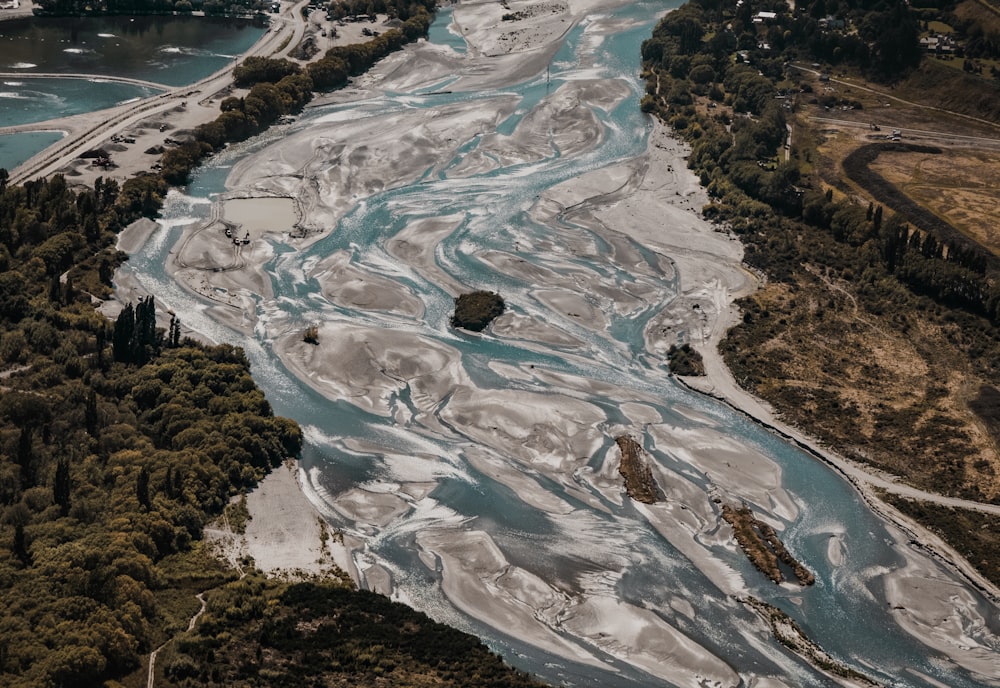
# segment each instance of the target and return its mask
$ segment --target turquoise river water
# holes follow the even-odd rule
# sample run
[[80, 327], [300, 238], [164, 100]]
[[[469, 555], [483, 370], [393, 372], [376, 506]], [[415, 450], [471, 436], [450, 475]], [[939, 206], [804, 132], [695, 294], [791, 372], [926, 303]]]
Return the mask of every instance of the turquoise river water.
[[[776, 586], [755, 571], [735, 547], [705, 536], [701, 549], [739, 580], [744, 593], [780, 607], [833, 658], [887, 685], [965, 688], [999, 684], [1000, 671], [974, 671], [905, 629], [884, 592], [892, 575], [917, 563], [922, 575], [949, 583], [968, 614], [951, 618], [959, 643], [1000, 664], [998, 609], [953, 571], [909, 544], [872, 512], [849, 484], [828, 467], [727, 407], [680, 387], [656, 359], [644, 353], [643, 330], [677, 294], [677, 276], [661, 269], [653, 252], [632, 242], [636, 254], [656, 280], [645, 307], [606, 313], [610, 324], [599, 333], [550, 308], [531, 282], [482, 259], [521, 245], [536, 248], [518, 255], [542, 274], [556, 264], [617, 286], [632, 284], [632, 276], [611, 260], [606, 240], [568, 222], [558, 227], [534, 224], [524, 212], [532, 199], [559, 183], [642, 155], [652, 126], [639, 109], [638, 51], [664, 4], [639, 1], [612, 12], [618, 31], [595, 43], [587, 29], [600, 17], [589, 17], [566, 34], [546, 73], [492, 92], [398, 91], [379, 93], [360, 102], [313, 108], [292, 127], [230, 150], [198, 171], [190, 187], [169, 197], [160, 228], [125, 267], [188, 325], [213, 339], [243, 346], [275, 411], [301, 423], [308, 440], [303, 459], [312, 496], [329, 521], [362, 544], [354, 554], [360, 570], [381, 572], [396, 598], [480, 636], [515, 665], [551, 681], [580, 686], [751, 685], [828, 686], [837, 682], [773, 640], [762, 620], [655, 524], [675, 517], [615, 498], [597, 479], [614, 447], [611, 437], [568, 469], [537, 466], [503, 451], [485, 435], [467, 429], [447, 393], [424, 422], [415, 390], [403, 384], [391, 401], [395, 414], [366, 411], [349, 399], [327, 399], [292, 375], [277, 357], [269, 320], [395, 329], [454, 353], [485, 406], [513, 389], [537, 399], [574, 397], [604, 417], [595, 426], [632, 425], [657, 466], [657, 475], [688, 486], [707, 501], [717, 477], [687, 459], [682, 438], [674, 446], [663, 437], [719, 437], [729, 447], [764, 457], [797, 508], [785, 511], [761, 498], [752, 505], [783, 527], [783, 540], [817, 575], [814, 587]], [[517, 97], [516, 109], [495, 131], [509, 135], [554, 91], [586, 75], [626, 84], [631, 94], [609, 110], [593, 109], [603, 135], [585, 152], [566, 156], [556, 149], [541, 162], [497, 162], [490, 171], [463, 176], [451, 171], [480, 146], [486, 132], [471, 137], [415, 183], [389, 187], [359, 202], [328, 235], [301, 252], [277, 242], [267, 267], [275, 298], [259, 300], [262, 321], [248, 337], [211, 318], [209, 304], [174, 282], [163, 267], [184, 225], [205, 220], [233, 165], [293, 133], [305, 135], [324, 118], [349, 119], [409, 109], [471, 104], [501, 95]], [[435, 266], [463, 284], [499, 290], [516, 314], [550, 322], [584, 343], [570, 351], [513, 337], [458, 335], [448, 325], [453, 297], [427, 274], [398, 263], [385, 247], [416, 218], [464, 217], [434, 251]], [[323, 299], [311, 266], [338, 251], [350, 255], [353, 263], [402, 284], [423, 306], [421, 315], [407, 319]], [[462, 564], [447, 556], [449, 544], [474, 535], [502, 560], [496, 576], [479, 583], [484, 609], [460, 600], [452, 588]], [[338, 504], [357, 497], [359, 488], [366, 494], [391, 493], [400, 507], [382, 519], [365, 518]], [[465, 45], [444, 11], [431, 29], [431, 42], [462, 55]], [[568, 237], [585, 237], [599, 249], [586, 255], [563, 250]], [[555, 641], [542, 643], [511, 620], [524, 618]], [[654, 421], [636, 425], [628, 420], [640, 403]], [[699, 652], [727, 669], [695, 669]], [[539, 508], [546, 495], [563, 510]], [[833, 536], [845, 555], [829, 556]], [[627, 648], [654, 646], [647, 656]], [[425, 486], [406, 495], [400, 485]]]

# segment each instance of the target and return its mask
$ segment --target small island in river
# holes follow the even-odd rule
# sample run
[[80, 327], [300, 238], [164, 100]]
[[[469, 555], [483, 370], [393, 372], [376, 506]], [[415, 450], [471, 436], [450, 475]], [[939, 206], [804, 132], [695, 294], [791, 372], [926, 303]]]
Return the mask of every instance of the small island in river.
[[451, 320], [452, 326], [478, 332], [482, 331], [493, 320], [505, 311], [505, 302], [498, 293], [480, 290], [469, 293], [462, 294], [455, 299], [455, 311]]
[[727, 504], [722, 506], [722, 516], [733, 528], [736, 540], [754, 566], [776, 583], [784, 582], [784, 577], [779, 562], [791, 568], [799, 584], [803, 586], [814, 585], [815, 577], [807, 568], [791, 555], [772, 527], [754, 516], [751, 510], [745, 504], [736, 510]]
[[632, 438], [626, 435], [621, 435], [615, 440], [621, 452], [621, 461], [619, 467], [619, 473], [624, 477], [626, 492], [631, 498], [637, 501], [650, 504], [663, 500], [663, 495], [652, 474], [650, 467], [642, 457], [642, 446]]

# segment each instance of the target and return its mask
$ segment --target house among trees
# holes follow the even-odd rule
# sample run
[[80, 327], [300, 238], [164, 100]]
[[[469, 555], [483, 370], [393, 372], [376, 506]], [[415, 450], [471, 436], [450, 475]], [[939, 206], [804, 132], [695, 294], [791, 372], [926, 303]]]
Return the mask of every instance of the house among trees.
[[958, 50], [958, 46], [953, 37], [941, 34], [919, 38], [919, 42], [921, 48], [928, 52], [942, 54], [957, 54]]

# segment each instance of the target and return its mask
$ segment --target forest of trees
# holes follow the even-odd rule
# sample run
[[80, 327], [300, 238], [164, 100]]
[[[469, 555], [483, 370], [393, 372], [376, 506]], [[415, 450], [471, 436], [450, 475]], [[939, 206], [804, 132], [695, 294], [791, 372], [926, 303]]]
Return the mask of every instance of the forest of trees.
[[[430, 688], [537, 688], [541, 685], [522, 672], [513, 671], [474, 637], [438, 623], [404, 605], [374, 593], [351, 591], [332, 583], [309, 582], [290, 584], [253, 575], [220, 588], [209, 596], [206, 612], [195, 633], [187, 634], [164, 658], [163, 686], [283, 686], [324, 685], [369, 687]], [[227, 638], [225, 644], [218, 641], [224, 632]]]
[[203, 522], [221, 510], [235, 491], [251, 485], [285, 457], [298, 454], [302, 434], [293, 422], [276, 417], [252, 379], [243, 352], [228, 346], [204, 347], [182, 340], [175, 320], [167, 337], [157, 327], [153, 299], [127, 306], [114, 324], [94, 310], [91, 294], [107, 294], [114, 269], [124, 257], [112, 248], [116, 230], [158, 205], [159, 184], [137, 178], [122, 186], [100, 179], [93, 190], [71, 192], [61, 176], [0, 189], [0, 364], [6, 370], [0, 391], [0, 682], [4, 685], [88, 685], [135, 668], [158, 636], [160, 561], [189, 549], [201, 536]]
[[[830, 64], [850, 64], [863, 69], [874, 79], [893, 81], [920, 63], [921, 51], [918, 43], [919, 23], [904, 0], [863, 0], [859, 2], [816, 0], [795, 3], [795, 12], [782, 0], [734, 4], [719, 0], [695, 0], [669, 14], [656, 28], [651, 38], [644, 42], [642, 52], [644, 60], [662, 67], [676, 77], [686, 77], [690, 70], [700, 65], [710, 66], [716, 74], [723, 75], [734, 52], [745, 51], [754, 54], [753, 63], [767, 76], [773, 76], [787, 59], [820, 59]], [[760, 11], [774, 12], [777, 16], [758, 29], [753, 16]], [[821, 24], [829, 17], [844, 22], [844, 30], [829, 30]], [[716, 24], [723, 30], [713, 31]]]

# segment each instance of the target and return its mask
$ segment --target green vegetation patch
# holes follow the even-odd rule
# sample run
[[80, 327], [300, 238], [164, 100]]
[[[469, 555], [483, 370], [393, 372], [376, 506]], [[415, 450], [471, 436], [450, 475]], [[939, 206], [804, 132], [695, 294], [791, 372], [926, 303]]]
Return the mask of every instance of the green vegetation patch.
[[457, 687], [461, 686], [525, 688], [540, 686], [526, 674], [510, 669], [475, 637], [430, 620], [427, 616], [377, 594], [349, 590], [337, 584], [308, 582], [291, 584], [251, 575], [208, 594], [207, 610], [192, 633], [182, 638], [164, 659], [162, 686], [299, 686], [320, 683], [325, 686]]
[[705, 372], [703, 360], [701, 354], [694, 349], [687, 342], [679, 347], [675, 345], [671, 345], [667, 353], [668, 359], [669, 370], [676, 375], [685, 376], [704, 376]]
[[481, 331], [494, 319], [503, 313], [505, 309], [505, 302], [499, 294], [482, 290], [460, 295], [455, 300], [455, 309], [451, 322], [453, 326], [477, 332]]

